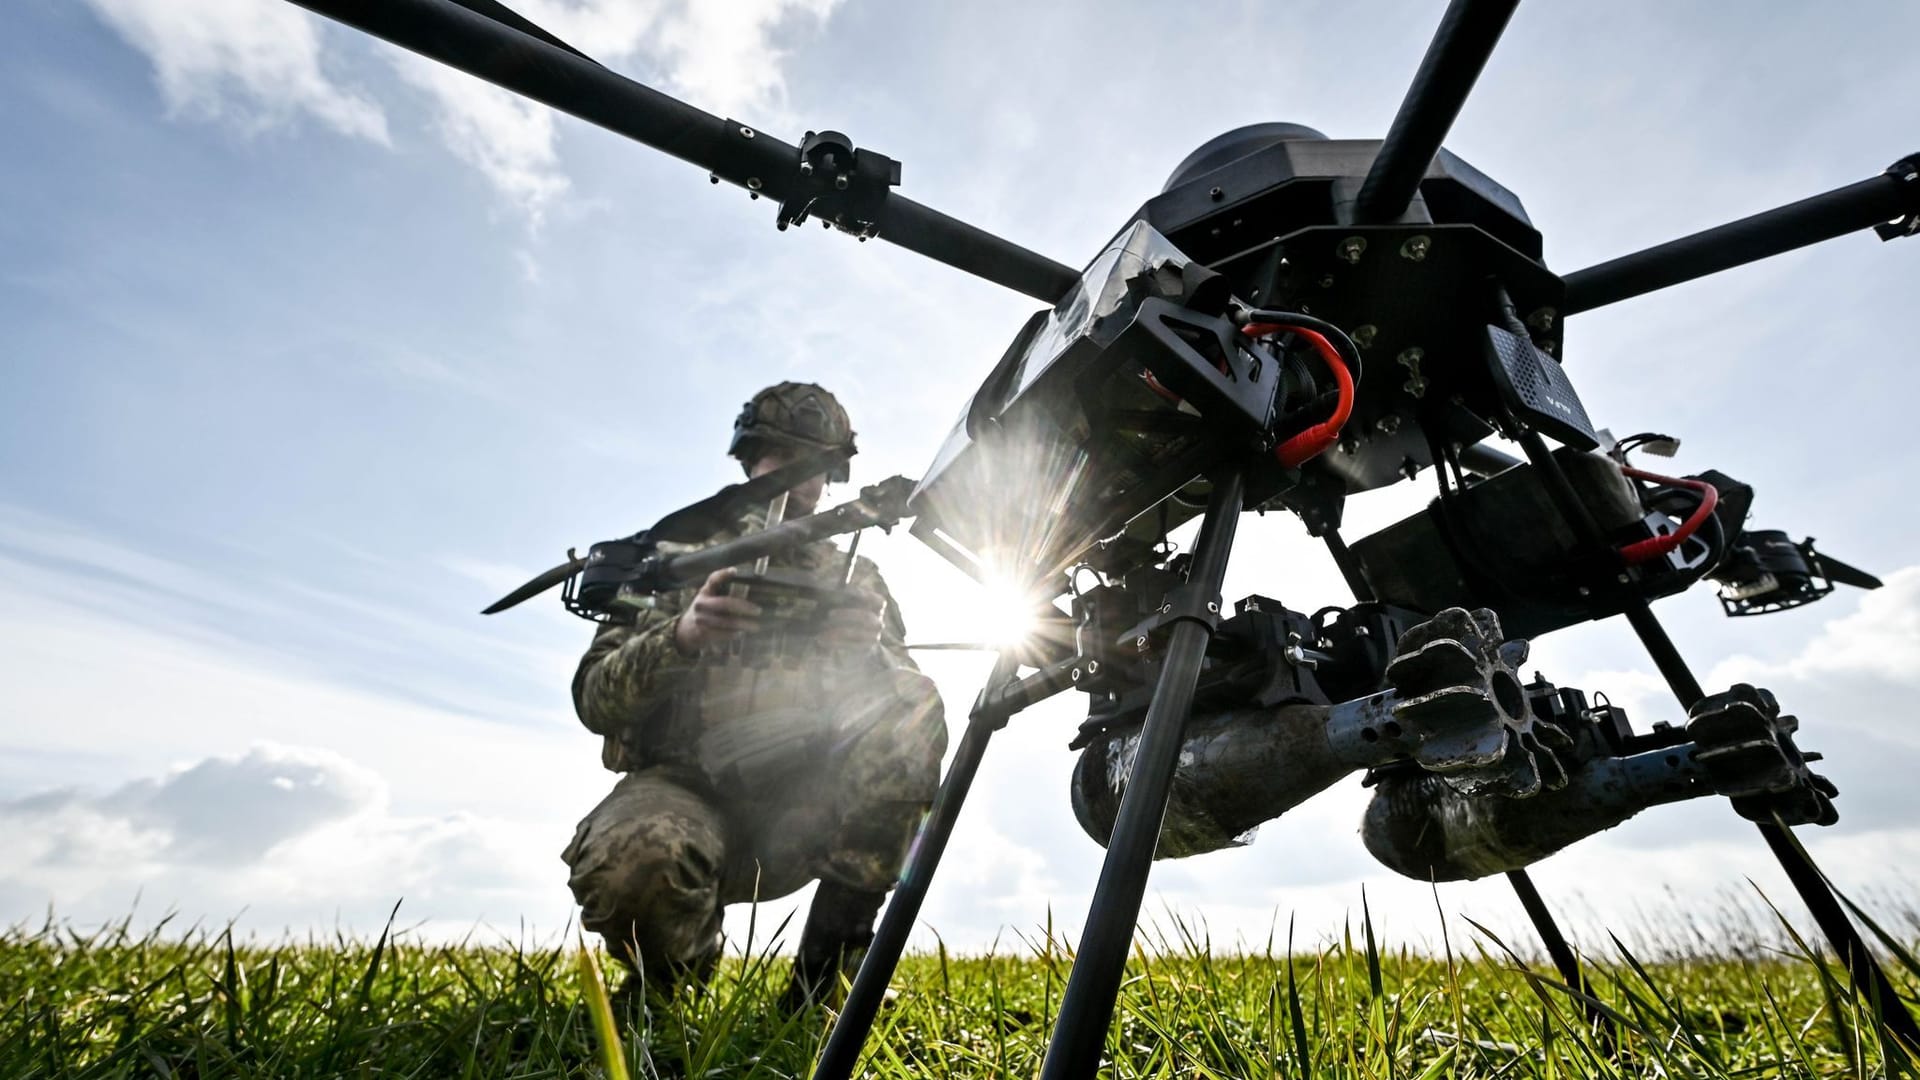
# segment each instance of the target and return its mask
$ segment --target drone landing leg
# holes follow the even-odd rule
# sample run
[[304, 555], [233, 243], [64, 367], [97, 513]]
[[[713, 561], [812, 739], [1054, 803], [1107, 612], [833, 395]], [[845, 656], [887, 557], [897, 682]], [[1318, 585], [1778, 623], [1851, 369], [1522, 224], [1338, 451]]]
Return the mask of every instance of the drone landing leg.
[[1513, 870], [1506, 875], [1566, 985], [1583, 997], [1581, 1003], [1588, 1019], [1590, 1028], [1600, 1040], [1603, 1049], [1610, 1054], [1615, 1050], [1611, 1020], [1599, 1005], [1590, 983], [1586, 980], [1577, 956], [1565, 938], [1526, 870]]
[[1040, 1075], [1041, 1080], [1086, 1080], [1096, 1073], [1134, 934], [1202, 661], [1218, 615], [1220, 587], [1244, 501], [1244, 477], [1236, 467], [1217, 475], [1196, 544], [1187, 585], [1169, 595], [1174, 623], [1160, 676], [1142, 726], [1137, 751]]
[[[1795, 890], [1839, 956], [1857, 992], [1865, 996], [1885, 1034], [1914, 1052], [1920, 1052], [1920, 1027], [1845, 912], [1830, 883], [1789, 829], [1777, 823], [1755, 823]], [[1643, 601], [1625, 611], [1629, 622], [1682, 706], [1689, 709], [1706, 695], [1660, 623]]]
[[[1781, 824], [1757, 825], [1795, 889], [1838, 954], [1855, 988], [1876, 1010], [1876, 1017], [1884, 1036], [1920, 1052], [1920, 1028], [1843, 909], [1827, 880], [1807, 853]], [[1707, 695], [1643, 598], [1627, 597], [1625, 616], [1683, 708], [1690, 709]], [[1522, 430], [1519, 440], [1529, 459], [1541, 473], [1548, 490], [1562, 514], [1589, 548], [1604, 548], [1604, 538], [1578, 494], [1536, 431]]]
[[899, 884], [885, 910], [813, 1074], [813, 1080], [847, 1080], [852, 1076], [886, 991], [993, 733], [1004, 727], [1011, 714], [1070, 683], [1045, 671], [1006, 690], [1017, 669], [1012, 651], [1001, 653], [974, 709], [953, 760], [941, 784]]

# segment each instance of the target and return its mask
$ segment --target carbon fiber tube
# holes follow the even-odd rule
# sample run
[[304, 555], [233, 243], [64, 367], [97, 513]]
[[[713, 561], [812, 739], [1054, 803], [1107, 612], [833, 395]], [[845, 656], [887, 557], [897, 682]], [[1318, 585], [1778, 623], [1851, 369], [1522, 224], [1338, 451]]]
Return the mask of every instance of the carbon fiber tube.
[[[846, 1080], [852, 1076], [892, 977], [993, 733], [1003, 726], [1007, 717], [974, 711], [928, 815], [918, 835], [900, 883], [887, 906], [812, 1075], [812, 1080]], [[1012, 677], [1017, 668], [1012, 651], [999, 655], [982, 698]]]
[[1391, 222], [1404, 213], [1518, 4], [1518, 0], [1452, 0], [1359, 191], [1354, 208], [1356, 224]]
[[[555, 45], [452, 0], [289, 0], [298, 5], [699, 166], [718, 178], [766, 195], [777, 203], [798, 190], [799, 148], [742, 124], [720, 118], [614, 72], [561, 45]], [[885, 198], [877, 236], [915, 252], [1052, 304], [1078, 280], [1076, 270], [894, 193]]]
[[1920, 210], [1920, 180], [1888, 173], [1615, 259], [1565, 276], [1565, 315], [1586, 311], [1877, 225]]
[[[1088, 1080], [1095, 1075], [1134, 934], [1177, 763], [1177, 756], [1211, 629], [1199, 622], [1184, 618], [1173, 625], [1158, 683], [1142, 726], [1141, 740], [1056, 1021], [1040, 1071], [1041, 1080]], [[1209, 596], [1218, 596], [1244, 500], [1245, 478], [1237, 468], [1216, 479], [1194, 551], [1188, 582]]]

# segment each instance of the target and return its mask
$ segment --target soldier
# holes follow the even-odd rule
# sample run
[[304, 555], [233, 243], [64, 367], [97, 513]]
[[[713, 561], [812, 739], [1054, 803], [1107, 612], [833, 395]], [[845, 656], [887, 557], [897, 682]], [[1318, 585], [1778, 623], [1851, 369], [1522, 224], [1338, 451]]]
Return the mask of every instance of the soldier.
[[[770, 599], [734, 584], [736, 569], [717, 571], [698, 588], [633, 597], [632, 616], [603, 624], [579, 665], [572, 687], [577, 713], [587, 728], [603, 736], [603, 765], [624, 776], [581, 823], [563, 854], [584, 925], [655, 991], [669, 992], [680, 979], [703, 980], [718, 958], [724, 905], [782, 897], [817, 879], [820, 883], [802, 932], [786, 1002], [795, 1008], [830, 991], [870, 939], [874, 921], [937, 786], [947, 735], [938, 692], [907, 655], [901, 618], [875, 567], [822, 541], [776, 556], [771, 567], [847, 587], [860, 602], [834, 607], [822, 625], [777, 618]], [[816, 385], [784, 382], [755, 394], [736, 422], [730, 453], [752, 477], [854, 440], [847, 414], [832, 395]], [[824, 471], [791, 489], [784, 508], [788, 519], [812, 513], [828, 478]], [[723, 541], [764, 527], [768, 510], [755, 510], [709, 542]], [[831, 479], [846, 480], [842, 458]]]

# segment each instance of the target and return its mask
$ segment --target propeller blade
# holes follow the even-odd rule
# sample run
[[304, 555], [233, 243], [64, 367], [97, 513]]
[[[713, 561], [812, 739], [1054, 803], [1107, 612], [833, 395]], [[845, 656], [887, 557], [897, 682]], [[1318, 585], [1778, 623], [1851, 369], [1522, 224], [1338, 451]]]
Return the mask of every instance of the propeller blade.
[[560, 584], [581, 570], [586, 565], [587, 559], [576, 557], [537, 576], [483, 610], [481, 614], [490, 615], [511, 608]]
[[1825, 576], [1833, 583], [1842, 584], [1864, 589], [1877, 589], [1882, 587], [1883, 582], [1875, 576], [1854, 567], [1824, 553], [1816, 553], [1816, 557]]

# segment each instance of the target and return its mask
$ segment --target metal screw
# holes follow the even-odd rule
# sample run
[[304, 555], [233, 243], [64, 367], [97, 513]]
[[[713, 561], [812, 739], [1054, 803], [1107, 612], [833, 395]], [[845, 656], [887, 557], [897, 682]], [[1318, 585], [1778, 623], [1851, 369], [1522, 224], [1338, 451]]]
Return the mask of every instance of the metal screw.
[[1408, 238], [1400, 247], [1401, 256], [1411, 261], [1419, 262], [1424, 260], [1431, 246], [1431, 239], [1425, 235], [1415, 235]]
[[1330, 274], [1324, 274], [1318, 280], [1319, 287], [1324, 288], [1329, 288], [1333, 286], [1334, 282], [1334, 277]]
[[757, 177], [750, 177], [747, 181], [747, 186], [750, 191], [759, 191], [763, 185], [761, 179]]
[[1351, 264], [1357, 264], [1365, 250], [1367, 245], [1366, 238], [1359, 236], [1351, 236], [1342, 240], [1337, 250], [1340, 258]]
[[720, 183], [720, 177], [716, 174], [710, 174], [709, 179], [711, 184], [716, 185]]
[[1206, 604], [1206, 608], [1209, 613], [1217, 614], [1219, 611], [1219, 604], [1216, 602], [1210, 601]]
[[1134, 643], [1136, 648], [1143, 649], [1147, 646], [1147, 638], [1144, 636], [1137, 636]]
[[1389, 414], [1380, 417], [1376, 420], [1374, 426], [1376, 430], [1385, 435], [1393, 435], [1399, 429], [1401, 422], [1400, 416], [1393, 414]]
[[1409, 371], [1409, 378], [1403, 385], [1403, 389], [1410, 395], [1416, 398], [1423, 397], [1429, 382], [1420, 374], [1420, 364], [1424, 357], [1424, 350], [1419, 347], [1411, 347], [1398, 354], [1395, 361]]
[[1355, 328], [1350, 336], [1358, 348], [1367, 348], [1371, 346], [1376, 338], [1378, 331], [1377, 327], [1371, 324], [1365, 324]]
[[1414, 479], [1418, 474], [1419, 466], [1415, 459], [1410, 456], [1406, 456], [1400, 466], [1400, 471], [1403, 476], [1410, 480]]
[[1542, 307], [1529, 314], [1526, 319], [1526, 324], [1538, 332], [1545, 333], [1552, 330], [1557, 314], [1556, 310], [1550, 307]]
[[1209, 194], [1209, 198], [1214, 201], [1221, 201], [1224, 197], [1224, 192], [1221, 187], [1215, 186], [1210, 189]]
[[799, 170], [802, 175], [810, 177], [814, 170], [811, 161], [802, 160], [799, 165]]
[[836, 175], [834, 183], [836, 190], [846, 190], [850, 184], [847, 175], [843, 173]]
[[738, 130], [742, 137], [749, 139], [754, 138], [756, 134], [754, 130], [746, 126], [741, 126]]
[[1100, 663], [1096, 660], [1089, 660], [1084, 668], [1089, 675], [1097, 674], [1100, 668]]
[[1073, 668], [1070, 673], [1070, 680], [1073, 682], [1078, 682], [1082, 676], [1082, 671], [1078, 668]]
[[1307, 314], [1311, 313], [1311, 307], [1303, 302], [1297, 305], [1299, 313], [1303, 314]]

